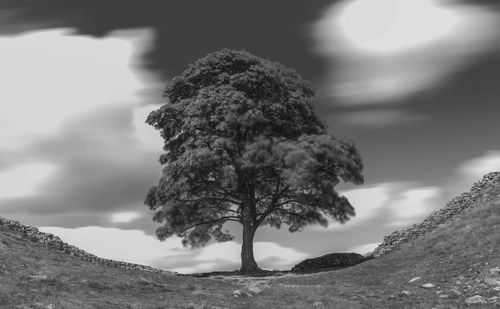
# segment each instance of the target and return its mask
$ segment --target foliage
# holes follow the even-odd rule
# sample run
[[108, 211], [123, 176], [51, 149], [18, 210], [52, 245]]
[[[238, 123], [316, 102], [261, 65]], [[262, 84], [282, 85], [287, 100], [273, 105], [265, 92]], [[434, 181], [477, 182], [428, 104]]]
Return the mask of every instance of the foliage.
[[160, 130], [166, 153], [159, 158], [164, 171], [158, 185], [150, 189], [145, 202], [154, 212], [153, 219], [162, 224], [157, 230], [157, 235], [161, 240], [176, 235], [183, 238], [184, 245], [198, 246], [206, 244], [212, 237], [219, 241], [228, 241], [233, 237], [221, 228], [226, 221], [240, 222], [254, 232], [259, 226], [266, 225], [278, 228], [283, 224], [288, 225], [291, 232], [299, 231], [308, 224], [328, 225], [327, 217], [344, 222], [356, 213], [345, 197], [340, 196], [333, 188], [341, 181], [359, 184], [363, 183], [361, 158], [353, 143], [330, 136], [322, 122], [315, 116], [312, 105], [313, 91], [310, 85], [295, 72], [276, 63], [256, 57], [246, 52], [225, 49], [208, 55], [197, 61], [167, 85], [164, 95], [169, 101], [148, 116], [147, 123]]

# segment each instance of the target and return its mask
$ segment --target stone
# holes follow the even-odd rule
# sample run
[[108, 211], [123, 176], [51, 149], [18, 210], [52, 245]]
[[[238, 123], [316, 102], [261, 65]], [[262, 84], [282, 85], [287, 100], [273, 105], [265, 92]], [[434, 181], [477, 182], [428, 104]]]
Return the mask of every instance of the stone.
[[500, 285], [500, 278], [496, 279], [498, 278], [485, 278], [484, 281], [485, 282], [490, 285]]
[[456, 295], [461, 295], [462, 293], [457, 289], [452, 289], [450, 292], [454, 293]]
[[234, 290], [233, 292], [233, 296], [236, 297], [253, 297], [253, 295], [249, 293], [242, 290], [241, 290], [237, 289], [239, 290]]
[[486, 303], [486, 302], [485, 298], [480, 295], [477, 295], [470, 297], [465, 300], [465, 303], [468, 304], [482, 304]]
[[401, 292], [400, 295], [403, 296], [408, 296], [412, 294], [410, 291], [405, 290]]
[[240, 290], [234, 290], [233, 292], [233, 296], [236, 297], [240, 297], [244, 295], [242, 291]]
[[426, 284], [422, 284], [421, 287], [424, 288], [429, 288], [427, 289], [431, 288], [434, 288], [435, 286], [434, 284], [430, 283], [424, 283]]
[[313, 307], [319, 307], [323, 305], [323, 303], [324, 302], [318, 301], [314, 303], [313, 302]]
[[494, 275], [500, 275], [500, 267], [494, 267], [496, 268], [491, 268], [490, 271], [491, 274]]
[[255, 286], [250, 286], [249, 288], [248, 286], [248, 291], [253, 294], [256, 295], [260, 294], [262, 291], [259, 287]]

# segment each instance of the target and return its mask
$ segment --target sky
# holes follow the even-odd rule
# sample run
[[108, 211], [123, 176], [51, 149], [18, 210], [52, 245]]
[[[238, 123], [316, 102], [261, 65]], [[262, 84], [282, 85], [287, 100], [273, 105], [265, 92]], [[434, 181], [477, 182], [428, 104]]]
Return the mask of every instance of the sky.
[[158, 225], [151, 220], [152, 212], [142, 203], [149, 188], [157, 183], [161, 174], [159, 159], [163, 142], [156, 131], [144, 123], [148, 113], [166, 103], [161, 96], [164, 86], [190, 63], [209, 53], [223, 48], [244, 49], [256, 55], [295, 69], [306, 79], [311, 81], [316, 93], [315, 110], [333, 135], [352, 139], [363, 156], [365, 183], [360, 186], [341, 184], [337, 190], [347, 197], [356, 210], [356, 216], [344, 225], [332, 221], [328, 227], [310, 226], [296, 233], [264, 227], [258, 230], [255, 240], [256, 260], [262, 268], [287, 269], [304, 259], [334, 252], [369, 252], [390, 232], [420, 221], [453, 197], [467, 190], [486, 173], [500, 170], [500, 103], [500, 6], [497, 1], [439, 0], [315, 0], [238, 1], [232, 0], [197, 1], [65, 0], [0, 0], [0, 216], [34, 226], [96, 255], [186, 273], [240, 268], [241, 226], [227, 224], [235, 236], [234, 241], [208, 244], [205, 248], [186, 249], [175, 236], [161, 243], [153, 234]]

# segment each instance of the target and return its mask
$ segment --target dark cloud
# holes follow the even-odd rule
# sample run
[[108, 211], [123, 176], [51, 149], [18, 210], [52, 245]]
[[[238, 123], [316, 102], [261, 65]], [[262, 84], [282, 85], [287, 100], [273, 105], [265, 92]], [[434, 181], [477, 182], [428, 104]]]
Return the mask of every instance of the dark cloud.
[[322, 60], [314, 56], [310, 49], [312, 42], [308, 34], [308, 27], [318, 16], [318, 11], [333, 2], [329, 0], [310, 1], [292, 0], [278, 0], [274, 1], [258, 0], [251, 1], [235, 0], [202, 1], [188, 0], [182, 1], [140, 0], [77, 0], [69, 2], [64, 0], [37, 1], [33, 0], [22, 0], [18, 1], [4, 1], [0, 6], [0, 11], [7, 12], [11, 26], [1, 30], [5, 33], [18, 33], [24, 31], [51, 27], [72, 27], [82, 34], [97, 36], [106, 36], [111, 30], [147, 27], [155, 28], [157, 36], [155, 44], [147, 57], [149, 68], [160, 72], [167, 77], [180, 73], [188, 63], [210, 52], [224, 48], [246, 49], [260, 56], [282, 62], [297, 69], [308, 78], [316, 77], [323, 67]]
[[[161, 167], [157, 160], [160, 152], [154, 153], [143, 151], [138, 146], [139, 141], [134, 138], [133, 132], [131, 107], [127, 106], [122, 108], [104, 108], [92, 112], [71, 121], [57, 136], [45, 139], [29, 147], [29, 155], [38, 160], [56, 164], [58, 168], [56, 174], [39, 188], [40, 194], [7, 200], [2, 207], [3, 212], [27, 212], [46, 216], [75, 213], [108, 213], [113, 211], [136, 210], [144, 212], [143, 199], [149, 187], [155, 184], [160, 175]], [[84, 216], [79, 224], [99, 223], [86, 221]]]

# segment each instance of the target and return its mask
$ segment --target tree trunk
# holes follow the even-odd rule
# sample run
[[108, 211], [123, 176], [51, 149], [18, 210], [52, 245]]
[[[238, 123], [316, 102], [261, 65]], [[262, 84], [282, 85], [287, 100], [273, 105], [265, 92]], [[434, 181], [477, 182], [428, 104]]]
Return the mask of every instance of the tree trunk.
[[243, 222], [243, 240], [241, 254], [241, 266], [240, 273], [250, 274], [255, 273], [262, 272], [262, 268], [259, 268], [254, 258], [253, 245], [253, 240], [255, 233], [256, 229], [252, 225], [252, 223], [247, 221], [248, 222]]

